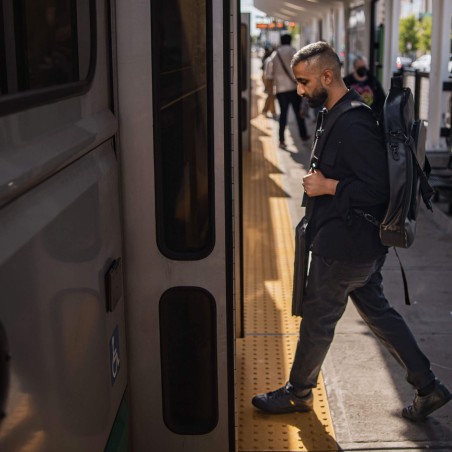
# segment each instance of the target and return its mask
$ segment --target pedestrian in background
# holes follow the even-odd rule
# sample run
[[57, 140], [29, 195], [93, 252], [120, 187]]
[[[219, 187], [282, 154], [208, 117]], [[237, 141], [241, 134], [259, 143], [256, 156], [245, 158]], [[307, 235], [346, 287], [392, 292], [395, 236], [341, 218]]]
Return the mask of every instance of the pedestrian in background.
[[273, 53], [273, 48], [266, 48], [263, 58], [262, 71], [262, 78], [264, 85], [264, 91], [266, 95], [264, 106], [261, 113], [265, 116], [270, 112], [272, 118], [275, 119], [277, 118], [275, 106], [275, 97], [274, 93], [273, 80], [266, 78], [266, 72], [269, 71], [268, 66], [269, 64], [273, 64], [270, 61], [271, 54]]
[[380, 115], [383, 107], [386, 95], [380, 83], [368, 70], [366, 59], [359, 55], [354, 61], [353, 65], [354, 69], [353, 72], [344, 77], [344, 82], [347, 87], [355, 90], [359, 94], [360, 94], [366, 104], [370, 106], [377, 117]]
[[290, 66], [292, 58], [296, 52], [295, 48], [291, 46], [291, 35], [287, 34], [281, 36], [281, 45], [278, 49], [274, 51], [270, 58], [265, 75], [267, 80], [272, 80], [275, 88], [280, 110], [279, 123], [279, 146], [284, 149], [287, 147], [285, 141], [285, 131], [289, 107], [291, 104], [294, 111], [300, 136], [303, 141], [309, 140], [304, 119], [300, 114], [301, 98], [297, 95], [296, 86], [296, 82], [291, 71]]

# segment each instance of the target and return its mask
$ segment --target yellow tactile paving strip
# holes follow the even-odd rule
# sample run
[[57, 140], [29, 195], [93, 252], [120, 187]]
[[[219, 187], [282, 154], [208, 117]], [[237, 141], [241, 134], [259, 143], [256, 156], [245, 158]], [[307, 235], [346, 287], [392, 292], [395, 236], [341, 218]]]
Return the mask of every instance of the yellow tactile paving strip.
[[288, 195], [282, 186], [270, 121], [261, 116], [252, 120], [252, 151], [243, 155], [244, 185], [244, 250], [245, 338], [237, 340], [237, 399], [239, 427], [238, 438], [238, 452], [265, 451], [303, 451], [322, 452], [338, 450], [336, 443], [323, 382], [321, 376], [314, 392], [314, 412], [282, 415], [268, 415], [255, 410], [249, 401], [254, 394], [276, 389], [286, 383], [294, 354], [298, 335], [299, 319], [290, 315], [294, 248], [292, 227], [286, 199]]

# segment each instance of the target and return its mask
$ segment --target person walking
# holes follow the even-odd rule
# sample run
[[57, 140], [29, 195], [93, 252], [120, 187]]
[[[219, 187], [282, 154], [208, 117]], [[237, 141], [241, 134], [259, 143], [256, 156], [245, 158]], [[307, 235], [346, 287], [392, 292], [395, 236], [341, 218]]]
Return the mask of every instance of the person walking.
[[[332, 342], [336, 325], [343, 314], [349, 296], [361, 316], [376, 336], [406, 371], [406, 380], [416, 389], [413, 403], [402, 410], [402, 416], [413, 421], [421, 420], [452, 399], [451, 393], [435, 376], [431, 369], [429, 360], [421, 350], [402, 316], [390, 305], [383, 292], [381, 269], [388, 249], [381, 244], [377, 227], [356, 213], [354, 209], [364, 209], [376, 218], [382, 218], [389, 199], [388, 171], [385, 146], [376, 120], [371, 111], [367, 113], [361, 109], [353, 109], [338, 117], [328, 136], [328, 141], [318, 150], [313, 145], [313, 151], [319, 159], [302, 181], [310, 212], [306, 233], [306, 241], [311, 253], [311, 261], [301, 308], [302, 319], [300, 325], [299, 338], [288, 382], [277, 390], [253, 396], [252, 405], [265, 412], [274, 413], [303, 412], [313, 408], [313, 393], [322, 364]], [[348, 90], [341, 77], [339, 57], [326, 42], [317, 42], [304, 47], [293, 56], [292, 67], [297, 83], [298, 94], [306, 98], [311, 107], [326, 106], [319, 116], [325, 121], [318, 128], [318, 133], [328, 126], [329, 116], [340, 103], [363, 99], [353, 90]]]
[[267, 65], [271, 64], [270, 59], [272, 53], [272, 49], [266, 49], [266, 54], [264, 54], [262, 68], [263, 72], [262, 76], [262, 80], [264, 84], [264, 90], [266, 97], [264, 105], [262, 110], [262, 114], [266, 117], [269, 112], [273, 119], [277, 119], [275, 104], [275, 98], [273, 84], [273, 79], [266, 79], [266, 72], [269, 70]]
[[276, 91], [276, 96], [280, 107], [279, 126], [279, 146], [284, 149], [287, 147], [285, 141], [285, 131], [289, 107], [291, 104], [295, 115], [300, 136], [303, 141], [309, 140], [304, 119], [300, 114], [301, 98], [297, 95], [296, 84], [290, 69], [290, 63], [292, 58], [296, 52], [295, 48], [291, 46], [291, 35], [286, 34], [281, 36], [281, 45], [270, 57], [265, 76], [267, 80], [272, 80]]
[[354, 60], [353, 67], [354, 68], [353, 72], [344, 77], [344, 82], [347, 87], [355, 90], [359, 94], [360, 94], [366, 104], [370, 106], [378, 118], [382, 110], [386, 95], [380, 83], [369, 71], [367, 67], [367, 63], [365, 57], [359, 56]]

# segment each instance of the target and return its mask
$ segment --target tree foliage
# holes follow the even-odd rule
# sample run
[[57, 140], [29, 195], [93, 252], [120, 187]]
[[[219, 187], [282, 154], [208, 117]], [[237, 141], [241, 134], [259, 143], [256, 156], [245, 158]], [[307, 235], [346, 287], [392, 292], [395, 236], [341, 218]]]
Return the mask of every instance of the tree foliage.
[[418, 49], [419, 38], [418, 37], [418, 22], [414, 15], [410, 15], [400, 20], [399, 33], [399, 51], [403, 54], [414, 52]]
[[432, 15], [424, 15], [418, 27], [419, 49], [424, 53], [430, 53], [431, 47], [432, 22]]
[[399, 39], [399, 51], [403, 54], [415, 53], [418, 49], [423, 53], [430, 53], [431, 47], [432, 21], [432, 17], [430, 14], [426, 14], [419, 20], [413, 15], [408, 16], [400, 20]]

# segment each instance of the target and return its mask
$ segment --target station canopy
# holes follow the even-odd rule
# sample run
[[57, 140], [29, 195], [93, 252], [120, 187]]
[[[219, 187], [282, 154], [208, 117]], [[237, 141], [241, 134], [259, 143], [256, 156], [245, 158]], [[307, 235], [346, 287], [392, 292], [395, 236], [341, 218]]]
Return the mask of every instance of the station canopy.
[[312, 20], [325, 18], [326, 14], [330, 11], [332, 7], [342, 6], [343, 2], [339, 0], [258, 0], [254, 0], [254, 6], [258, 9], [264, 12], [269, 16], [278, 19], [286, 21], [293, 21], [301, 24]]

